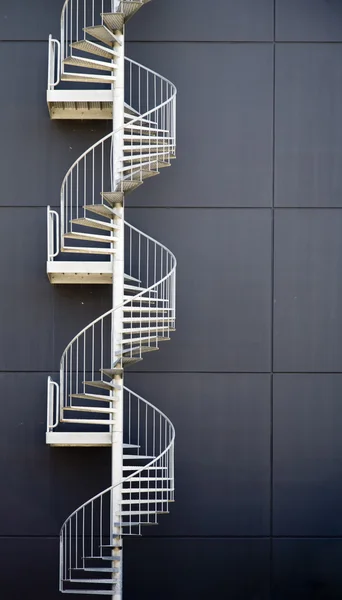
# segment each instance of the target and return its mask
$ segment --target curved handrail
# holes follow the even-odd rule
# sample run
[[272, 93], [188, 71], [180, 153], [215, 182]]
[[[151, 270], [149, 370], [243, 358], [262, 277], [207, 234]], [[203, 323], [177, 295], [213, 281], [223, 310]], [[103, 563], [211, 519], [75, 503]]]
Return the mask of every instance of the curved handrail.
[[[174, 426], [169, 418], [160, 410], [145, 399], [140, 396], [128, 388], [124, 386], [124, 390], [132, 394], [147, 405], [151, 407], [154, 411], [160, 414], [171, 427], [172, 434], [172, 438], [168, 445], [160, 455], [154, 458], [148, 463], [137, 470], [132, 474], [127, 477], [122, 479], [114, 485], [110, 486], [87, 501], [79, 507], [72, 513], [68, 517], [63, 524], [61, 528], [60, 533], [61, 534], [63, 529], [70, 520], [74, 516], [79, 512], [85, 507], [93, 502], [110, 491], [121, 485], [126, 482], [134, 478], [138, 475], [143, 471], [147, 469], [157, 462], [171, 449], [174, 444], [175, 438], [175, 430]], [[143, 505], [143, 499], [142, 502]]]
[[62, 182], [62, 189], [65, 183], [65, 182], [69, 175], [72, 171], [77, 165], [86, 155], [91, 153], [93, 150], [112, 136], [117, 135], [122, 129], [127, 128], [131, 125], [138, 121], [144, 120], [154, 112], [165, 106], [172, 101], [176, 97], [177, 93], [177, 88], [171, 81], [155, 72], [147, 67], [144, 66], [129, 58], [125, 57], [125, 61], [129, 62], [143, 69], [153, 75], [158, 76], [162, 80], [173, 88], [172, 96], [164, 101], [159, 105], [147, 111], [141, 115], [138, 115], [131, 120], [130, 120], [122, 126], [106, 135], [95, 143], [80, 155], [69, 168]]
[[61, 367], [66, 354], [76, 340], [87, 331], [91, 329], [94, 325], [124, 306], [125, 306], [136, 300], [151, 291], [165, 281], [175, 273], [177, 265], [177, 260], [174, 254], [165, 246], [153, 238], [125, 221], [125, 224], [135, 231], [151, 241], [167, 252], [168, 252], [173, 261], [173, 266], [170, 272], [166, 274], [163, 278], [142, 291], [116, 306], [97, 318], [85, 327], [79, 332], [74, 337], [69, 343], [64, 350], [61, 358], [60, 365]]

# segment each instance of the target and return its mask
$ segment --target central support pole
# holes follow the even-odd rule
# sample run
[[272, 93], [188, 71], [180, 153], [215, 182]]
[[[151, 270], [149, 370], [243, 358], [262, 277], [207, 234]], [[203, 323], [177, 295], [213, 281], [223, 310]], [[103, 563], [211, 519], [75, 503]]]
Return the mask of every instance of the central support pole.
[[[112, 552], [113, 558], [112, 566], [119, 571], [113, 574], [113, 578], [118, 582], [113, 586], [112, 600], [122, 600], [122, 582], [123, 564], [121, 515], [122, 509], [122, 485], [117, 485], [123, 478], [123, 409], [124, 396], [123, 387], [123, 370], [119, 368], [123, 366], [120, 362], [117, 366], [118, 371], [113, 380], [119, 387], [114, 393], [115, 400], [112, 406], [117, 410], [114, 414], [115, 424], [112, 428], [112, 486], [114, 486], [112, 494], [112, 507], [111, 511], [113, 542], [114, 547]], [[124, 136], [124, 34], [124, 30], [115, 32], [118, 42], [113, 45], [119, 56], [115, 60], [117, 67], [115, 74], [116, 80], [113, 86], [113, 120], [112, 159], [112, 191], [120, 191], [121, 174], [119, 170], [122, 165]], [[113, 276], [112, 290], [113, 294], [113, 308], [122, 305], [124, 298], [124, 201], [122, 196], [121, 202], [117, 202], [114, 207], [116, 212], [113, 222], [118, 229], [114, 230], [114, 234], [117, 239], [114, 245], [115, 253], [112, 258]], [[123, 308], [119, 308], [113, 311], [112, 324], [111, 358], [113, 367], [122, 353]], [[120, 0], [113, 0], [112, 12], [118, 12]]]

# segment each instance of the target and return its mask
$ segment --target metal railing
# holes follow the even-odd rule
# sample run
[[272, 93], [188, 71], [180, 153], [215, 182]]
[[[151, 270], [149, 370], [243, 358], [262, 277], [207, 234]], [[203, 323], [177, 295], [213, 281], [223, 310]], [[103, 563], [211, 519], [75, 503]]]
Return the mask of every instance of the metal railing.
[[[160, 342], [170, 337], [170, 332], [175, 328], [176, 310], [176, 260], [173, 254], [164, 246], [128, 223], [125, 223], [125, 262], [126, 286], [139, 286], [144, 290], [134, 294], [134, 288], [131, 297], [92, 322], [76, 335], [63, 352], [60, 364], [60, 419], [63, 415], [63, 408], [73, 408], [73, 395], [86, 392], [86, 381], [102, 380], [102, 370], [112, 368], [112, 341], [115, 337], [115, 331], [112, 330], [113, 314], [117, 309], [122, 309], [124, 313], [123, 337], [116, 357], [119, 362], [120, 357], [140, 359], [145, 351], [157, 349]], [[104, 424], [102, 417], [99, 424]], [[137, 326], [137, 334], [133, 331]], [[147, 330], [142, 332], [141, 327]]]
[[[139, 469], [132, 467], [132, 472], [127, 478], [118, 473], [118, 482], [86, 502], [70, 515], [61, 528], [60, 537], [60, 591], [66, 591], [75, 581], [75, 573], [92, 565], [88, 561], [112, 556], [111, 546], [114, 538], [119, 547], [121, 537], [125, 535], [140, 534], [143, 525], [153, 525], [158, 523], [158, 514], [168, 512], [168, 503], [174, 500], [174, 450], [175, 430], [170, 420], [157, 408], [127, 388], [124, 388], [124, 438], [127, 444], [138, 444], [137, 456], [150, 456], [151, 460]], [[122, 488], [122, 502], [120, 512], [114, 515], [112, 509], [112, 498], [114, 490], [118, 485]], [[106, 562], [106, 566], [110, 565], [111, 561]]]
[[[137, 112], [137, 116], [127, 117], [124, 126], [102, 138], [81, 155], [69, 169], [64, 178], [61, 188], [61, 243], [63, 247], [63, 234], [73, 232], [73, 220], [87, 216], [87, 206], [97, 204], [107, 204], [101, 193], [124, 190], [124, 184], [128, 181], [143, 181], [145, 171], [157, 170], [159, 166], [169, 162], [176, 152], [176, 88], [171, 82], [151, 70], [129, 59], [125, 59], [126, 77], [126, 103], [130, 108], [126, 108], [126, 114]], [[115, 136], [124, 130], [124, 156], [115, 157]], [[113, 172], [120, 172], [121, 183], [116, 184], [113, 177]]]
[[51, 209], [50, 206], [47, 206], [47, 261], [51, 261], [58, 255], [59, 251], [59, 232], [60, 226], [59, 215], [57, 211]]
[[[102, 17], [103, 13], [110, 13], [119, 12], [121, 3], [113, 0], [66, 0], [62, 9], [60, 26], [61, 30], [61, 58], [62, 64], [64, 59], [73, 56], [73, 52], [72, 43], [86, 39], [86, 34], [85, 29], [91, 27], [104, 24]], [[144, 0], [125, 0], [128, 2], [144, 4]], [[117, 3], [118, 9], [114, 8]]]

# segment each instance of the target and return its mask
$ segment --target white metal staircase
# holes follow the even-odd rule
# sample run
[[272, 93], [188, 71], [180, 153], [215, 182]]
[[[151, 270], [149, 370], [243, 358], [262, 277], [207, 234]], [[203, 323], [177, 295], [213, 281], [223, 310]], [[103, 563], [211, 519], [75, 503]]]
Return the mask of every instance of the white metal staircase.
[[[113, 118], [112, 131], [86, 151], [70, 168], [62, 182], [60, 212], [48, 209], [48, 249], [47, 272], [52, 283], [111, 283], [113, 287], [113, 308], [88, 325], [68, 344], [61, 358], [59, 383], [48, 378], [47, 443], [58, 446], [110, 446], [112, 450], [111, 486], [77, 509], [64, 523], [60, 537], [60, 591], [68, 593], [110, 595], [116, 600], [122, 599], [122, 540], [125, 535], [141, 535], [142, 525], [156, 525], [159, 514], [168, 513], [168, 503], [174, 501], [174, 428], [168, 418], [154, 406], [124, 386], [124, 368], [142, 360], [144, 353], [158, 350], [161, 342], [168, 340], [175, 327], [176, 263], [174, 255], [164, 246], [124, 220], [125, 196], [172, 162], [176, 147], [176, 89], [170, 81], [124, 56], [125, 23], [149, 0], [67, 0], [62, 9], [60, 41], [49, 38], [49, 66], [47, 99], [51, 118]], [[92, 260], [82, 261], [83, 255], [95, 255]], [[67, 253], [68, 260], [60, 260], [60, 253]]]

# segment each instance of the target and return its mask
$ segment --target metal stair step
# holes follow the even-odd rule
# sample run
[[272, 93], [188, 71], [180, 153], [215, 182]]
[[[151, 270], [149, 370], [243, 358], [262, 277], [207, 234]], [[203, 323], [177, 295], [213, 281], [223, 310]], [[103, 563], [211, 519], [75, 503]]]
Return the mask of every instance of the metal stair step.
[[133, 455], [124, 454], [123, 457], [124, 460], [137, 460], [135, 459], [144, 460], [152, 460], [157, 457], [154, 456], [142, 455], [137, 454]]
[[149, 170], [137, 169], [139, 170], [135, 171], [135, 168], [127, 177], [131, 178], [131, 180], [135, 180], [142, 181], [147, 178], [159, 175], [159, 171]]
[[91, 53], [95, 55], [102, 56], [102, 57], [112, 59], [120, 56], [117, 52], [111, 48], [107, 48], [100, 45], [94, 42], [85, 39], [71, 44], [70, 45], [72, 48], [83, 52]]
[[[128, 522], [116, 523], [115, 526], [123, 528], [126, 527], [133, 527], [138, 526], [136, 527], [145, 526], [145, 525], [148, 526], [158, 525], [158, 522], [137, 521], [136, 521], [131, 521], [133, 522]], [[151, 516], [153, 516], [152, 513]]]
[[[159, 350], [159, 348], [155, 346], [147, 346], [139, 345], [139, 346], [121, 350], [122, 351], [118, 351], [117, 355], [127, 361], [131, 359], [135, 360], [134, 355], [139, 355], [146, 352], [150, 352]], [[129, 357], [125, 356], [126, 353], [129, 354]]]
[[143, 180], [141, 179], [133, 181], [131, 180], [124, 180], [123, 178], [118, 186], [118, 192], [119, 190], [127, 194], [133, 191], [143, 184]]
[[152, 317], [125, 317], [122, 319], [123, 323], [131, 323], [152, 322], [157, 322], [155, 321], [162, 322], [166, 322], [173, 321], [175, 320], [173, 316], [165, 317], [154, 317], [150, 316]]
[[90, 406], [89, 407], [81, 406], [77, 406], [73, 405], [73, 406], [63, 408], [63, 411], [82, 412], [96, 413], [103, 414], [113, 414], [118, 411], [116, 410], [118, 409], [112, 408], [106, 408]]
[[96, 59], [85, 58], [77, 56], [72, 56], [64, 59], [63, 64], [70, 66], [80, 67], [99, 70], [110, 71], [117, 69], [117, 65], [113, 63], [108, 63], [104, 61], [94, 60]]
[[104, 560], [113, 562], [117, 562], [121, 561], [121, 556], [117, 555], [113, 556], [87, 556], [81, 557], [83, 561], [84, 560]]
[[[123, 500], [119, 503], [122, 505], [128, 505], [139, 504], [143, 505], [146, 504], [160, 504], [168, 502], [168, 500], [166, 499], [132, 499], [128, 500]], [[166, 490], [164, 491], [168, 491], [170, 490]]]
[[[175, 490], [172, 488], [143, 488], [137, 487], [139, 488], [126, 488], [122, 490], [122, 493], [131, 494], [136, 494], [157, 493], [155, 492], [164, 493], [168, 493]], [[135, 478], [133, 478], [129, 481], [135, 481]], [[159, 499], [158, 501], [162, 502], [163, 501], [167, 501]], [[141, 499], [142, 503], [145, 499]], [[155, 501], [157, 500], [155, 499], [151, 499]]]
[[[108, 396], [96, 394], [81, 393], [78, 393], [74, 394], [70, 394], [70, 398], [93, 400], [104, 402], [111, 402], [115, 401], [115, 398], [111, 396]], [[120, 385], [119, 387], [118, 385], [116, 389], [120, 389]]]
[[[110, 383], [100, 380], [92, 380], [90, 381], [84, 381], [83, 384], [86, 385], [95, 387], [100, 388], [111, 391], [113, 390], [117, 390], [121, 389], [121, 385], [119, 384], [114, 383]], [[86, 394], [84, 395], [87, 397], [90, 395]], [[111, 397], [105, 396], [105, 398], [109, 398]]]
[[142, 281], [128, 274], [124, 274], [124, 279], [138, 283], [142, 283], [140, 282]]
[[161, 511], [157, 510], [159, 511], [129, 511], [115, 514], [117, 515], [115, 516], [135, 516], [133, 515], [139, 516], [143, 515], [162, 514], [169, 514], [169, 511]]
[[[149, 158], [150, 162], [153, 162], [158, 161], [159, 156], [163, 159], [169, 158], [169, 153], [168, 153], [163, 150], [159, 151], [161, 152], [148, 152], [140, 154], [133, 154], [130, 156], [123, 156], [120, 160], [120, 162], [131, 162], [136, 167], [135, 163], [138, 163], [143, 159]], [[163, 160], [159, 162], [164, 162], [165, 164], [169, 164], [164, 161]], [[150, 160], [153, 159], [152, 161]], [[145, 163], [148, 164], [150, 163]]]
[[114, 425], [116, 422], [110, 419], [105, 420], [101, 419], [68, 419], [62, 418], [61, 421], [62, 423], [79, 424], [101, 425]]
[[[116, 192], [101, 192], [101, 195], [104, 200], [113, 206], [114, 204], [118, 203], [122, 204], [124, 195], [123, 192], [119, 191], [114, 191]], [[120, 215], [117, 210], [116, 212], [116, 216], [120, 216]], [[115, 209], [112, 210], [115, 211]]]
[[[126, 123], [123, 128], [126, 130], [132, 131], [147, 132], [153, 135], [162, 134], [168, 134], [169, 130], [166, 129], [154, 128], [147, 126], [143, 125], [139, 125], [135, 123], [131, 124], [131, 125]], [[169, 138], [164, 138], [164, 136], [158, 136], [163, 138], [164, 139], [171, 139]]]
[[[136, 133], [124, 133], [123, 138], [125, 140], [130, 140], [139, 142], [141, 144], [146, 141], [150, 141], [148, 142], [154, 141], [154, 143], [163, 143], [165, 144], [167, 140], [173, 141], [173, 138], [171, 137], [152, 135], [143, 135], [145, 134], [140, 135]], [[131, 126], [127, 128], [131, 129]], [[151, 132], [153, 131], [152, 129]]]
[[[131, 480], [127, 482], [123, 482], [123, 484], [128, 483], [129, 485], [130, 481], [139, 482], [159, 481], [171, 481], [174, 479], [170, 477], [150, 476], [152, 477], [144, 477], [134, 478]], [[161, 488], [160, 491], [163, 491]]]
[[103, 567], [98, 567], [100, 568], [92, 567], [87, 567], [81, 568], [83, 567], [79, 567], [77, 568], [73, 568], [73, 570], [78, 571], [92, 572], [107, 573], [117, 573], [121, 570], [119, 568], [111, 567], [113, 568], [107, 567], [109, 568]]
[[72, 253], [98, 254], [102, 254], [106, 255], [111, 254], [115, 254], [116, 250], [112, 248], [102, 248], [84, 247], [80, 247], [76, 246], [72, 247], [66, 246], [61, 247], [61, 252]]
[[[141, 465], [137, 466], [135, 466], [123, 465], [123, 470], [130, 471], [134, 471], [142, 468]], [[148, 466], [150, 467], [145, 467], [145, 470], [165, 470], [169, 467], [163, 466]], [[126, 492], [127, 494], [127, 489]]]
[[65, 579], [62, 581], [69, 583], [82, 583], [93, 584], [108, 585], [115, 584], [117, 581], [113, 579], [102, 579], [98, 578], [100, 579]]
[[120, 4], [120, 10], [125, 16], [125, 22], [126, 22], [145, 4], [150, 0], [140, 1], [126, 0], [122, 0]]
[[163, 315], [167, 312], [175, 310], [171, 308], [170, 308], [151, 306], [153, 307], [140, 307], [136, 306], [128, 307], [125, 304], [123, 307], [123, 312], [128, 313], [132, 312], [135, 313], [139, 313], [139, 312], [143, 313], [147, 312], [158, 313], [162, 313]]
[[174, 154], [172, 154], [172, 150], [173, 146], [170, 144], [144, 144], [140, 145], [136, 144], [126, 144], [123, 149], [124, 152], [143, 152], [142, 156], [146, 156], [146, 154], [149, 154], [151, 150], [161, 150], [158, 154], [162, 153], [167, 154], [172, 158], [175, 158]]
[[101, 15], [103, 22], [108, 29], [113, 31], [118, 30], [122, 30], [125, 20], [125, 16], [124, 14], [120, 12], [115, 12], [117, 13], [101, 13]]
[[[88, 211], [99, 215], [109, 219], [113, 219], [115, 217], [120, 217], [120, 215], [118, 211], [105, 205], [101, 204], [94, 204], [92, 205], [86, 205], [82, 207], [87, 210], [89, 210]], [[123, 197], [123, 194], [120, 193], [120, 196]], [[103, 192], [101, 195], [103, 196]]]
[[62, 590], [66, 593], [71, 594], [76, 594], [81, 595], [79, 594], [90, 595], [109, 595], [113, 596], [113, 591], [111, 590], [103, 590], [105, 589], [97, 590], [91, 590], [73, 589], [69, 589], [67, 590]]
[[147, 337], [143, 337], [124, 339], [121, 343], [125, 345], [127, 344], [131, 344], [139, 342], [139, 343], [143, 342], [144, 343], [151, 342], [168, 341], [171, 339], [159, 336], [145, 336]]
[[111, 231], [120, 229], [120, 227], [111, 223], [106, 222], [88, 218], [89, 217], [82, 217], [84, 218], [79, 218], [71, 220], [71, 223], [77, 225], [83, 226], [85, 227], [89, 227], [102, 230]]
[[[124, 300], [130, 300], [131, 302], [140, 303], [147, 303], [151, 304], [155, 306], [157, 303], [168, 304], [170, 300], [166, 299], [161, 299], [153, 297], [143, 296], [138, 297], [140, 298], [135, 298], [134, 296], [124, 295]], [[123, 308], [128, 307], [128, 304], [125, 304]]]
[[158, 326], [154, 326], [150, 327], [139, 327], [128, 329], [122, 329], [120, 333], [130, 334], [139, 333], [157, 332], [159, 331], [163, 332], [164, 331], [170, 332], [171, 331], [175, 331], [175, 328], [166, 326], [156, 327]]
[[108, 235], [109, 236], [95, 234], [81, 233], [71, 232], [73, 233], [64, 234], [63, 238], [68, 239], [81, 240], [88, 241], [92, 241], [100, 243], [111, 243], [116, 242], [118, 238]]
[[[125, 283], [124, 286], [126, 291], [131, 291], [144, 292], [148, 290], [149, 289], [144, 287], [128, 284]], [[148, 294], [157, 294], [157, 291], [155, 290], [149, 290]]]
[[78, 81], [94, 83], [110, 83], [108, 84], [115, 83], [116, 77], [112, 75], [88, 74], [64, 72], [61, 76], [61, 81], [74, 81], [74, 82]]
[[107, 27], [103, 25], [97, 25], [95, 26], [87, 27], [83, 29], [84, 32], [94, 38], [99, 40], [105, 44], [111, 47], [113, 43], [117, 42], [120, 46], [122, 44], [119, 38], [111, 31]]

